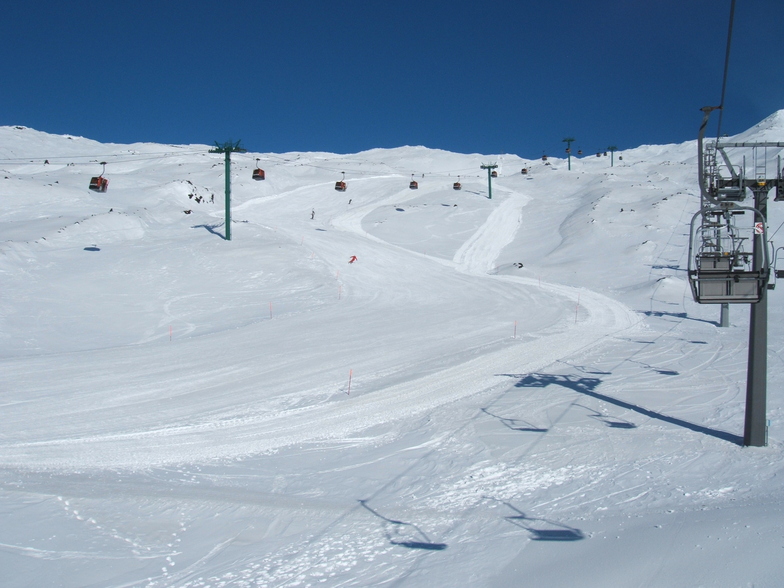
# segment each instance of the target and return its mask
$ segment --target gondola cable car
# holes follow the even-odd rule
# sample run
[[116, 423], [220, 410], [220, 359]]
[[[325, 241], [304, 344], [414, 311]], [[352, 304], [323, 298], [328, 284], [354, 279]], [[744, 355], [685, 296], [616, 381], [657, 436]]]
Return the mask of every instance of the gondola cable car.
[[412, 172], [412, 178], [409, 184], [409, 188], [413, 190], [414, 189], [418, 189], [418, 184], [413, 178], [414, 174]]
[[460, 181], [459, 183], [460, 176], [458, 176], [458, 181], [453, 184], [453, 189], [456, 190], [461, 190], [462, 188]]
[[98, 192], [106, 192], [108, 188], [108, 179], [104, 178], [103, 175], [105, 171], [106, 162], [100, 162], [103, 167], [102, 171], [100, 175], [96, 177], [92, 177], [89, 184], [89, 189]]
[[335, 186], [335, 190], [342, 192], [345, 192], [347, 188], [347, 185], [345, 181], [345, 172], [342, 172], [342, 175], [343, 179], [339, 181], [336, 182]]
[[260, 158], [256, 158], [256, 163], [257, 167], [253, 170], [252, 175], [252, 179], [257, 180], [265, 180], [265, 171], [259, 167], [259, 162]]

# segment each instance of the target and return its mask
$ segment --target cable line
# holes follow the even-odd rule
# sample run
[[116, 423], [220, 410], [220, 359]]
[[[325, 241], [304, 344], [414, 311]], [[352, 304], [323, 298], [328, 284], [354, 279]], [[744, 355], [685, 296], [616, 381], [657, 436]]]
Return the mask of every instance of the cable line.
[[726, 49], [724, 69], [720, 104], [719, 105], [719, 116], [717, 130], [717, 142], [720, 137], [721, 126], [723, 115], [723, 109], [725, 98], [726, 88], [728, 76], [728, 71], [732, 37], [735, 6], [736, 0], [731, 0], [730, 14], [728, 31]]

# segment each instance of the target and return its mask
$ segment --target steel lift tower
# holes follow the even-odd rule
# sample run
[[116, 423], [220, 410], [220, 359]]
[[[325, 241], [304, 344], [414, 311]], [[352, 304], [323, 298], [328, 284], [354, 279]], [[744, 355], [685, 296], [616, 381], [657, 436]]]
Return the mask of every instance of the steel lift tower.
[[[702, 304], [721, 304], [724, 310], [729, 304], [750, 303], [750, 319], [744, 440], [744, 446], [763, 446], [767, 444], [766, 393], [767, 367], [767, 290], [774, 287], [769, 281], [771, 271], [770, 248], [767, 238], [767, 211], [770, 190], [774, 190], [774, 201], [784, 200], [781, 155], [777, 159], [775, 174], [768, 172], [767, 148], [784, 148], [784, 142], [762, 142], [740, 143], [716, 141], [705, 142], [704, 136], [709, 116], [717, 107], [705, 107], [698, 139], [698, 171], [701, 196], [701, 208], [691, 220], [688, 276], [695, 301]], [[753, 158], [753, 174], [749, 176], [746, 169], [746, 153]], [[726, 152], [731, 148], [735, 164]], [[738, 156], [742, 156], [741, 165], [736, 164]], [[723, 310], [722, 323], [727, 319]], [[750, 195], [752, 203], [745, 204]]]

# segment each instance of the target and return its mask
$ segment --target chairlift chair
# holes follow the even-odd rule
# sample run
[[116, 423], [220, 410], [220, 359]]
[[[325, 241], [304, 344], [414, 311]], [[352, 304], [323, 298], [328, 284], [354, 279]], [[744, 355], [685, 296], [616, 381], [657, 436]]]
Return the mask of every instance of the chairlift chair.
[[101, 162], [103, 169], [101, 175], [96, 177], [92, 177], [89, 184], [89, 189], [98, 192], [106, 192], [108, 188], [108, 179], [104, 178], [103, 174], [105, 171], [106, 162]]
[[[769, 280], [770, 270], [764, 218], [758, 209], [747, 207], [740, 207], [729, 203], [722, 206], [707, 206], [695, 214], [691, 222], [688, 267], [688, 277], [695, 301], [701, 304], [756, 303], [761, 300]], [[753, 249], [754, 239], [762, 239], [760, 267], [755, 267]], [[737, 226], [736, 218], [750, 212], [754, 222], [744, 227]]]

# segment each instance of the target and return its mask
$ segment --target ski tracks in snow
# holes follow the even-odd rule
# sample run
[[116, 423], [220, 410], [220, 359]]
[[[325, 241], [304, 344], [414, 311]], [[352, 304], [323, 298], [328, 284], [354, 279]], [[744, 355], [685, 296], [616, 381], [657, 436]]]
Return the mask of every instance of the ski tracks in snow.
[[[592, 291], [551, 284], [540, 284], [529, 278], [487, 275], [502, 248], [512, 241], [520, 223], [521, 208], [528, 199], [523, 194], [511, 193], [457, 252], [452, 263], [459, 272], [494, 280], [496, 286], [506, 281], [529, 286], [532, 292], [540, 291], [543, 305], [553, 304], [553, 299], [569, 299], [575, 301], [575, 310], [540, 332], [527, 333], [527, 340], [513, 340], [462, 363], [370, 392], [309, 406], [253, 415], [226, 415], [217, 421], [184, 423], [148, 430], [107, 430], [82, 438], [53, 438], [31, 442], [0, 443], [0, 464], [12, 467], [43, 469], [100, 468], [124, 468], [135, 469], [253, 455], [297, 444], [351, 439], [372, 427], [397, 420], [410, 419], [443, 405], [497, 386], [508, 386], [508, 379], [500, 374], [535, 372], [599, 343], [609, 336], [632, 329], [640, 323], [639, 316], [618, 302]], [[362, 217], [373, 208], [358, 208], [334, 218], [333, 226], [364, 240], [388, 244], [362, 230]], [[448, 262], [432, 258], [435, 263], [452, 265]], [[419, 277], [426, 283], [427, 275]]]
[[453, 261], [461, 271], [477, 274], [483, 274], [492, 269], [492, 265], [502, 249], [512, 242], [519, 227], [522, 217], [522, 207], [531, 198], [512, 192], [507, 199], [494, 209], [485, 222], [460, 248], [453, 257]]

